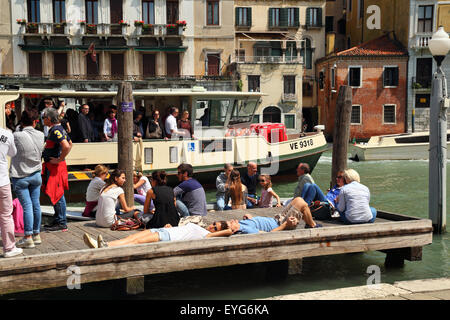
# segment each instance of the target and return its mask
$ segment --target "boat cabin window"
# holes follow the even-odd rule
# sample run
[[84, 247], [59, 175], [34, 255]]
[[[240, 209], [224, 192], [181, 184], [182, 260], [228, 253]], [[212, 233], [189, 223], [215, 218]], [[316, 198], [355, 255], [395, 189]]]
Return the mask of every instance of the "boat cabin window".
[[145, 164], [152, 164], [153, 162], [153, 148], [144, 148], [144, 160]]
[[223, 127], [224, 125], [228, 109], [230, 106], [230, 100], [226, 99], [216, 100], [197, 101], [196, 114], [196, 123], [204, 127], [212, 127], [216, 126]]
[[229, 122], [230, 125], [235, 124], [247, 122], [251, 122], [257, 105], [258, 100], [235, 100], [235, 102], [232, 113], [231, 118]]

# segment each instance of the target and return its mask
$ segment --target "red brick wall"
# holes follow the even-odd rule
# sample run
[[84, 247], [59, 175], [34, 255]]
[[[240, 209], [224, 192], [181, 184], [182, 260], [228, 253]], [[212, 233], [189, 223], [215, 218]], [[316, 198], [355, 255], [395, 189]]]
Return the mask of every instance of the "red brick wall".
[[[324, 69], [325, 73], [324, 86], [323, 90], [318, 89], [319, 124], [325, 124], [325, 133], [328, 137], [332, 137], [334, 129], [335, 107], [340, 85], [348, 85], [348, 66], [361, 66], [361, 70], [362, 84], [361, 88], [352, 88], [352, 105], [361, 105], [361, 116], [362, 120], [360, 125], [351, 125], [350, 130], [350, 141], [354, 138], [359, 139], [367, 139], [374, 135], [388, 134], [405, 132], [406, 95], [407, 77], [407, 57], [400, 58], [396, 58], [356, 58], [345, 60], [338, 60], [334, 59], [318, 63], [316, 67], [317, 77], [318, 80], [320, 70]], [[397, 88], [383, 88], [383, 66], [399, 66], [399, 81]], [[396, 105], [396, 124], [383, 124], [383, 105], [387, 104]], [[336, 92], [332, 92], [330, 80], [330, 69], [335, 63], [337, 67]]]

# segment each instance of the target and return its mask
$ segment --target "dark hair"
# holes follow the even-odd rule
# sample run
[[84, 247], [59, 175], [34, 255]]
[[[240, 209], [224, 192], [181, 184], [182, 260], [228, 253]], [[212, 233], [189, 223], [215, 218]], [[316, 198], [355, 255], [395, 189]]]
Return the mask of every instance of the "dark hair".
[[125, 171], [120, 169], [115, 169], [110, 175], [106, 181], [106, 183], [104, 187], [103, 186], [103, 190], [107, 188], [109, 186], [115, 183], [116, 182], [115, 179], [120, 177], [123, 174], [125, 174]]
[[39, 119], [39, 114], [37, 109], [33, 108], [27, 108], [22, 112], [21, 117], [21, 121], [22, 126], [32, 126], [34, 121]]
[[215, 221], [216, 224], [220, 224], [221, 228], [219, 229], [224, 230], [228, 229], [228, 223], [225, 221]]
[[172, 114], [177, 110], [179, 109], [176, 107], [170, 107], [170, 114]]
[[306, 163], [300, 163], [300, 165], [299, 165], [301, 169], [306, 173], [304, 174], [309, 174], [310, 172], [310, 166]]
[[160, 113], [159, 110], [155, 110], [153, 111], [152, 112], [152, 118], [154, 118], [156, 112], [158, 112], [160, 116]]
[[193, 168], [191, 164], [183, 163], [179, 165], [178, 168], [180, 170], [181, 174], [185, 174], [183, 173], [188, 172], [188, 177], [192, 177], [193, 175]]
[[167, 175], [165, 171], [154, 171], [152, 174], [152, 180], [156, 181], [156, 182], [158, 186], [162, 186], [167, 184]]

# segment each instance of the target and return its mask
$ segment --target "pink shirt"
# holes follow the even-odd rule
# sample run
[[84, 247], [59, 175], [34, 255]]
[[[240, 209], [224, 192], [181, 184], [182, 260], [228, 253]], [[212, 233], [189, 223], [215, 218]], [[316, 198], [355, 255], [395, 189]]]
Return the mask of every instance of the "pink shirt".
[[269, 192], [272, 191], [272, 188], [268, 188], [267, 190], [263, 188], [261, 192], [261, 197], [258, 204], [260, 206], [258, 207], [267, 208], [272, 207], [273, 195]]

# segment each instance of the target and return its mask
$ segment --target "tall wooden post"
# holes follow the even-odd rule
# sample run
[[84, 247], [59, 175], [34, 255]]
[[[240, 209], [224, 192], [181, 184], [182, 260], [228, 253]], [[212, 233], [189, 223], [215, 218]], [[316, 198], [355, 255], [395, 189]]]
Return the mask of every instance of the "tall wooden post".
[[132, 145], [133, 114], [134, 104], [132, 90], [132, 86], [130, 82], [121, 82], [118, 87], [117, 99], [118, 107], [118, 168], [124, 170], [126, 174], [126, 181], [123, 187], [125, 194], [125, 198], [128, 206], [134, 206], [133, 183], [133, 143]]
[[333, 136], [332, 166], [332, 171], [330, 187], [336, 183], [337, 172], [347, 168], [347, 156], [349, 139], [352, 104], [352, 88], [348, 86], [340, 86], [336, 105], [335, 118], [335, 122]]

